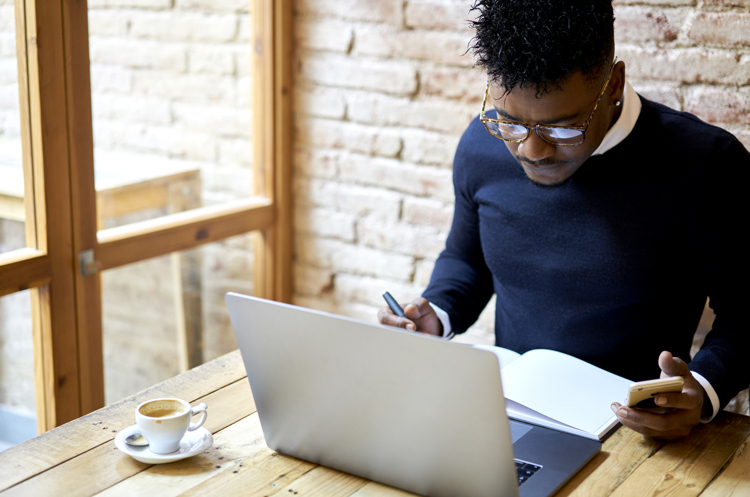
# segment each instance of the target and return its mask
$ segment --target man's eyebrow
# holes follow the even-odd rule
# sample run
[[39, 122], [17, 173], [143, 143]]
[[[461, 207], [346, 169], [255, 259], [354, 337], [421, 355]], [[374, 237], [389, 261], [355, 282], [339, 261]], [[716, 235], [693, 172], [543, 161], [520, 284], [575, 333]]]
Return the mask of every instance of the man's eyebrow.
[[[566, 122], [575, 121], [580, 118], [581, 113], [579, 113], [567, 116], [562, 116], [551, 120], [547, 120], [543, 123], [538, 124], [549, 124], [554, 125], [562, 122]], [[521, 119], [511, 115], [506, 112], [505, 110], [493, 105], [498, 115], [506, 120], [520, 122], [526, 122]]]

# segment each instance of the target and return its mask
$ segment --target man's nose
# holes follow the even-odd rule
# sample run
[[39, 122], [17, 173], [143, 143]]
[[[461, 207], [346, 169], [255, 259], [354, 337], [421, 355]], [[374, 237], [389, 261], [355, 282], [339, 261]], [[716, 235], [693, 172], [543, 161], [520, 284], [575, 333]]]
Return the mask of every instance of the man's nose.
[[535, 130], [531, 129], [527, 139], [519, 144], [518, 150], [518, 154], [532, 161], [538, 161], [554, 155], [556, 151], [556, 146], [546, 142], [539, 137]]

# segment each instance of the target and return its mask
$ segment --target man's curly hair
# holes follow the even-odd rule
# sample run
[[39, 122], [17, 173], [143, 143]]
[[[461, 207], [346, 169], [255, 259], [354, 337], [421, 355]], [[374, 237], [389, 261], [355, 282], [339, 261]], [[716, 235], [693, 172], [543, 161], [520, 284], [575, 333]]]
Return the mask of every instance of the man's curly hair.
[[491, 80], [501, 85], [507, 94], [517, 86], [524, 88], [535, 87], [539, 95], [561, 88], [561, 84], [570, 74], [580, 71], [590, 80], [595, 81], [604, 70], [609, 70], [614, 52], [614, 16], [611, 0], [476, 0], [471, 10], [478, 12], [478, 17], [469, 23], [477, 31], [470, 48], [476, 59], [476, 64], [486, 69]]

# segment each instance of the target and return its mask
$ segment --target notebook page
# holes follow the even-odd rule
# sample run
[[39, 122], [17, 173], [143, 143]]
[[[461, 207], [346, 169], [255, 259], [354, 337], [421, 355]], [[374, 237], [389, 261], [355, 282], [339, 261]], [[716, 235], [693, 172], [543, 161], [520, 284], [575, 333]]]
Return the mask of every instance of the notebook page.
[[597, 434], [597, 430], [609, 424], [615, 417], [610, 408], [611, 403], [622, 399], [631, 381], [603, 370], [576, 358], [558, 352], [547, 350], [532, 350], [502, 369], [503, 385], [505, 397], [565, 424], [590, 433]]

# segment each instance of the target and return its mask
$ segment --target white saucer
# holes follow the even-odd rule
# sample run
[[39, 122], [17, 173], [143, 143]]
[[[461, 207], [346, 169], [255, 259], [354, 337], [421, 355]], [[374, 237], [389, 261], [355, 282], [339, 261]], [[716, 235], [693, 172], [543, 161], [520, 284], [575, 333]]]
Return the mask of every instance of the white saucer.
[[194, 431], [188, 431], [180, 442], [180, 446], [177, 451], [167, 454], [156, 454], [151, 451], [148, 446], [142, 447], [136, 447], [128, 445], [124, 439], [134, 433], [139, 433], [139, 428], [135, 425], [131, 425], [118, 433], [114, 440], [116, 446], [119, 450], [128, 455], [141, 462], [149, 464], [160, 464], [173, 462], [196, 455], [204, 451], [213, 444], [213, 436], [206, 428], [202, 427]]

